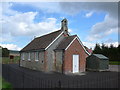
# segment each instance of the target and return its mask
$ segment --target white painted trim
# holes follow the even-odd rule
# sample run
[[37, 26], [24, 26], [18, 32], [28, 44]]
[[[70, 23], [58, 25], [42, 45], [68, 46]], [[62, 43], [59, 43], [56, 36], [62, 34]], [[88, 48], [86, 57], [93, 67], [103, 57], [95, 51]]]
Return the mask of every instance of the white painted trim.
[[66, 48], [65, 50], [67, 50], [71, 44], [72, 44], [77, 37], [76, 36]]
[[61, 34], [57, 35], [59, 36], [53, 40], [45, 49], [45, 50], [49, 48], [58, 38], [62, 35], [64, 31], [62, 31]]
[[80, 43], [87, 54], [89, 55], [91, 54], [87, 51], [86, 50], [84, 46], [78, 37], [77, 38], [79, 42]]
[[73, 43], [76, 38], [77, 38], [82, 47], [88, 55], [90, 55], [86, 50], [79, 38], [76, 36], [72, 41], [67, 47], [65, 50], [67, 50], [72, 43]]
[[[80, 66], [79, 61], [80, 61], [79, 58], [79, 54], [73, 54], [72, 58], [73, 64], [72, 62], [72, 67], [73, 71], [71, 72], [76, 73], [80, 72], [79, 71], [79, 64]], [[77, 70], [76, 72], [75, 66], [77, 66]], [[77, 59], [74, 57], [77, 56]], [[75, 63], [77, 60], [77, 64]]]
[[40, 60], [35, 60], [37, 62]]

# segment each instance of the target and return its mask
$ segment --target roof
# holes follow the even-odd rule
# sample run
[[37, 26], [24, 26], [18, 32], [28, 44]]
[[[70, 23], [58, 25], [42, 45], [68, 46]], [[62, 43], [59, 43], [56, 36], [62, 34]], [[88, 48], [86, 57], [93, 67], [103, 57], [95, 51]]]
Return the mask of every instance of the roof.
[[71, 35], [73, 36], [65, 37], [65, 40], [64, 38], [55, 50], [64, 50], [65, 49], [66, 50], [69, 46], [69, 44], [70, 46], [72, 42], [77, 38], [79, 42], [80, 43], [87, 54], [90, 55], [89, 53], [84, 47], [82, 43], [77, 36], [78, 35]]
[[109, 59], [107, 57], [101, 54], [92, 54], [95, 56], [101, 59]]
[[45, 49], [48, 45], [52, 43], [52, 40], [53, 42], [56, 38], [57, 36], [58, 38], [58, 34], [59, 36], [61, 32], [62, 34], [62, 30], [59, 30], [54, 32], [41, 36], [42, 37], [38, 37], [33, 40], [20, 51], [25, 51], [36, 50]]
[[89, 52], [91, 55], [92, 53], [93, 52], [91, 48], [89, 49], [88, 47], [84, 46], [87, 52]]
[[56, 50], [60, 50], [68, 48], [67, 47], [77, 35], [72, 35], [74, 36], [65, 37], [61, 42], [56, 49]]

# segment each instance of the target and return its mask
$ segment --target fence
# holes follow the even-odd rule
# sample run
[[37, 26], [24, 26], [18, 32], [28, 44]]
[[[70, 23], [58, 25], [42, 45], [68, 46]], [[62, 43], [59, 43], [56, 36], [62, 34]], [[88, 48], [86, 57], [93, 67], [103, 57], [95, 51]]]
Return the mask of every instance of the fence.
[[61, 77], [59, 80], [56, 76], [54, 79], [52, 79], [48, 77], [49, 78], [44, 78], [39, 76], [39, 77], [26, 72], [15, 68], [10, 66], [11, 65], [5, 65], [5, 63], [2, 67], [2, 74], [4, 79], [11, 83], [12, 83], [13, 87], [16, 88], [117, 88], [118, 86], [118, 78], [119, 80], [118, 76], [117, 76], [113, 74], [109, 75], [111, 74], [106, 75], [106, 73], [104, 76], [94, 77], [93, 79], [93, 76], [85, 76], [82, 78], [77, 79], [77, 77], [70, 76], [66, 77]]

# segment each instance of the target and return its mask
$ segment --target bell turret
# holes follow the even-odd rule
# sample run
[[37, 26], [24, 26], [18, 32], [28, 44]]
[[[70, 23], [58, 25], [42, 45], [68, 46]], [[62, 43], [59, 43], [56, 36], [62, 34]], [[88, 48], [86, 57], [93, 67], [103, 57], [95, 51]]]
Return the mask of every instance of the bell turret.
[[66, 18], [62, 20], [61, 23], [61, 29], [65, 31], [68, 31], [68, 26], [67, 28], [68, 22]]

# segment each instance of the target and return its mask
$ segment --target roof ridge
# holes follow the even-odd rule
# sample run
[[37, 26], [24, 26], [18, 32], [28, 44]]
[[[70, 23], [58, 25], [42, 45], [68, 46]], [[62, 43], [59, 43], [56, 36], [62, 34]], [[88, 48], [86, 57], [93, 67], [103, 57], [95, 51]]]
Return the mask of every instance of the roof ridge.
[[51, 32], [47, 34], [45, 34], [41, 36], [34, 38], [36, 39], [49, 35], [53, 33], [55, 33], [59, 31], [63, 31], [61, 30], [62, 29]]
[[76, 37], [78, 35], [70, 35], [72, 36], [70, 36], [64, 38]]
[[71, 35], [70, 37], [74, 36], [78, 36], [76, 35]]
[[[65, 37], [59, 44], [56, 48], [55, 50], [64, 49], [66, 49], [69, 44], [78, 36], [76, 35], [70, 35], [72, 36]], [[65, 43], [64, 45], [62, 44]]]

